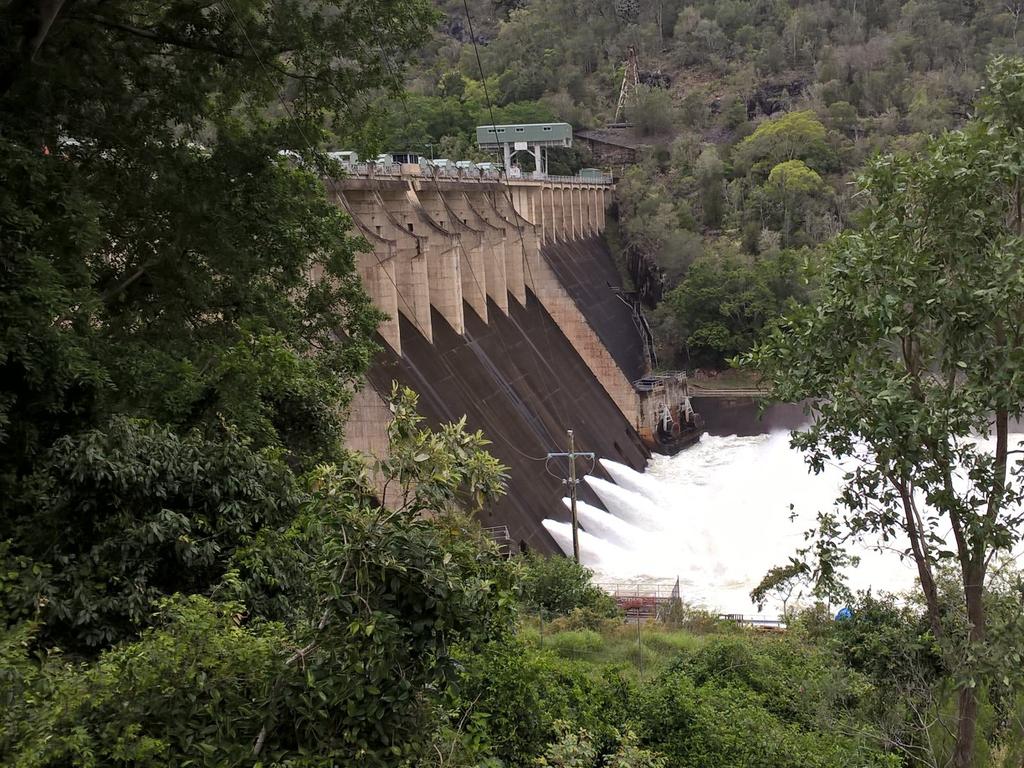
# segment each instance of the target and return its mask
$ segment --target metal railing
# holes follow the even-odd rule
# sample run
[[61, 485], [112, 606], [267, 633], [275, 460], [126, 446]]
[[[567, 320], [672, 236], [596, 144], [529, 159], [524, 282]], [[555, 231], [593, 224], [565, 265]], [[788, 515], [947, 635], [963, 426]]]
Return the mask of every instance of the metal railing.
[[[478, 182], [501, 182], [505, 174], [496, 170], [483, 170], [476, 168], [463, 168], [452, 166], [434, 166], [414, 164], [341, 163], [341, 167], [350, 175], [367, 178], [422, 178], [447, 179]], [[608, 186], [613, 181], [611, 176], [559, 176], [532, 173], [534, 174], [510, 175], [508, 181], [515, 183], [527, 183], [539, 181], [582, 186]]]
[[770, 394], [769, 390], [760, 388], [740, 387], [733, 388], [725, 387], [708, 387], [701, 383], [690, 380], [689, 385], [690, 397], [701, 398], [737, 399], [748, 398], [767, 398]]
[[536, 178], [544, 180], [561, 183], [592, 185], [610, 185], [613, 179], [611, 175], [591, 176], [564, 176], [543, 174]]
[[495, 543], [500, 554], [507, 558], [513, 554], [513, 542], [507, 525], [502, 525], [498, 526], [483, 527], [484, 534]]
[[[628, 616], [652, 617], [657, 615], [660, 608], [667, 605], [678, 595], [674, 595], [674, 587], [666, 583], [624, 583], [602, 582], [595, 585], [611, 595]], [[741, 614], [716, 614], [719, 620], [735, 623], [745, 627], [783, 630], [787, 627], [785, 621]]]

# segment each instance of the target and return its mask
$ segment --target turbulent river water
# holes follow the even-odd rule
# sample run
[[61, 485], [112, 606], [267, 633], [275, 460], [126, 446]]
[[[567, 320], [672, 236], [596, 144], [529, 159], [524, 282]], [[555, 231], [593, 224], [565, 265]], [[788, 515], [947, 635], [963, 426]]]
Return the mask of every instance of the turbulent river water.
[[[785, 564], [800, 546], [818, 511], [832, 507], [841, 483], [842, 471], [836, 466], [819, 475], [810, 474], [800, 453], [789, 448], [789, 432], [780, 431], [745, 437], [704, 435], [699, 443], [673, 457], [653, 456], [643, 474], [606, 459], [601, 461], [615, 483], [588, 476], [587, 480], [608, 511], [583, 503], [579, 505], [581, 557], [601, 582], [673, 584], [678, 576], [684, 601], [718, 612], [754, 615], [749, 592], [772, 566]], [[898, 592], [911, 587], [915, 576], [912, 564], [894, 552], [879, 552], [866, 545], [850, 550], [862, 559], [848, 574], [851, 588]], [[568, 555], [572, 552], [571, 526], [566, 523], [546, 519], [545, 526]], [[764, 610], [765, 618], [776, 618], [781, 605], [769, 603]]]

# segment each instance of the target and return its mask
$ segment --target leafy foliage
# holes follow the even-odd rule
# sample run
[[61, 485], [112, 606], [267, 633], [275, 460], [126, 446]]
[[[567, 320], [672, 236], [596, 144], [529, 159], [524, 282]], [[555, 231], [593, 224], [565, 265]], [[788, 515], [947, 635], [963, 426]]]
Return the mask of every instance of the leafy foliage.
[[536, 765], [554, 768], [597, 768], [598, 764], [610, 768], [664, 768], [665, 762], [662, 757], [651, 751], [638, 746], [636, 736], [631, 732], [627, 731], [613, 753], [608, 755], [600, 762], [598, 751], [589, 733], [583, 729], [574, 730], [566, 722], [557, 722], [556, 727], [559, 734], [557, 741], [549, 745], [544, 755], [536, 761]]
[[715, 641], [691, 657], [682, 659], [653, 686], [644, 698], [643, 740], [674, 763], [709, 766], [782, 765], [803, 766], [882, 766], [898, 764], [864, 744], [838, 734], [840, 720], [828, 721], [829, 717], [843, 717], [841, 708], [832, 709], [846, 686], [842, 679], [831, 679], [824, 657], [794, 655], [788, 644], [758, 646], [748, 641]]
[[[469, 649], [510, 632], [515, 611], [506, 567], [475, 524], [457, 515], [454, 507], [433, 506], [438, 516], [427, 520], [415, 504], [391, 511], [377, 505], [364, 475], [324, 464], [291, 493], [296, 509], [289, 525], [261, 530], [254, 545], [237, 550], [227, 573], [211, 569], [208, 584], [180, 584], [181, 592], [158, 603], [157, 623], [139, 637], [102, 653], [94, 664], [67, 662], [54, 650], [33, 663], [25, 655], [32, 647], [32, 625], [23, 625], [9, 633], [2, 648], [12, 671], [12, 690], [23, 693], [1, 724], [0, 759], [32, 765], [88, 765], [127, 760], [142, 766], [184, 761], [213, 766], [259, 759], [275, 764], [326, 765], [355, 761], [370, 765], [386, 765], [421, 754], [430, 739], [435, 702], [456, 674], [454, 648]], [[429, 456], [418, 481], [418, 499], [465, 499], [470, 476], [496, 490], [500, 487], [500, 464], [490, 479], [453, 468], [431, 466]], [[418, 446], [425, 442], [414, 417], [396, 407], [403, 424], [395, 430], [394, 454], [403, 454], [402, 440]], [[271, 591], [281, 595], [273, 622], [256, 612]], [[475, 448], [465, 448], [464, 461], [479, 467]], [[145, 687], [125, 706], [123, 692]], [[465, 445], [470, 443], [449, 429], [448, 436]], [[229, 482], [244, 483], [242, 476], [228, 474]]]
[[31, 513], [8, 520], [5, 531], [18, 545], [16, 550], [34, 565], [20, 589], [22, 614], [30, 614], [35, 606], [46, 625], [43, 638], [66, 649], [105, 647], [132, 635], [148, 622], [156, 599], [178, 592], [206, 593], [222, 579], [236, 548], [248, 542], [262, 527], [283, 525], [293, 517], [301, 497], [293, 476], [270, 455], [255, 453], [246, 442], [230, 432], [213, 442], [194, 432], [182, 438], [163, 426], [117, 418], [103, 431], [96, 430], [58, 439], [44, 462], [23, 484], [24, 500]]
[[543, 754], [548, 744], [557, 737], [560, 722], [569, 722], [586, 729], [601, 744], [614, 738], [613, 726], [620, 711], [615, 688], [591, 677], [585, 665], [529, 649], [520, 641], [506, 641], [485, 646], [480, 653], [468, 658], [457, 690], [460, 706], [484, 716], [476, 719], [469, 718], [467, 724], [471, 743], [511, 765], [528, 765]]
[[787, 604], [797, 584], [810, 575], [806, 563], [794, 558], [788, 564], [771, 568], [750, 594], [751, 599], [761, 611], [767, 597], [771, 594], [775, 594], [781, 598], [784, 620], [788, 620]]
[[[156, 599], [178, 591], [206, 593], [221, 579], [234, 552], [267, 529], [285, 528], [298, 512], [296, 472], [341, 459], [341, 427], [351, 392], [371, 358], [378, 319], [355, 273], [356, 250], [366, 244], [349, 233], [349, 219], [326, 198], [320, 177], [279, 159], [277, 151], [325, 138], [324, 121], [346, 124], [370, 89], [393, 86], [387, 49], [413, 46], [433, 11], [416, 0], [389, 6], [396, 19], [383, 30], [376, 4], [233, 2], [211, 6], [193, 3], [17, 3], [0, 10], [3, 134], [0, 144], [0, 253], [0, 305], [5, 320], [0, 344], [0, 541], [23, 580], [4, 623], [31, 613], [44, 622], [38, 641], [89, 653], [129, 636], [145, 625]], [[355, 34], [377, 37], [379, 46], [365, 46]], [[305, 166], [325, 169], [322, 160], [309, 156]]]
[[549, 557], [530, 555], [525, 559], [520, 580], [521, 598], [524, 604], [532, 610], [543, 611], [549, 617], [569, 614], [575, 609], [583, 609], [605, 617], [617, 615], [617, 608], [613, 599], [605, 592], [591, 582], [591, 572], [570, 558], [555, 556]]
[[806, 293], [799, 280], [799, 263], [795, 253], [775, 251], [753, 259], [733, 254], [724, 254], [714, 260], [707, 258], [693, 264], [684, 280], [667, 295], [658, 315], [663, 334], [669, 334], [681, 340], [688, 351], [687, 365], [720, 364], [726, 359], [749, 349], [767, 323], [777, 317], [793, 298], [801, 297]]
[[736, 146], [736, 163], [740, 167], [762, 172], [783, 163], [795, 160], [801, 160], [811, 167], [827, 170], [830, 163], [829, 147], [826, 141], [826, 129], [811, 111], [788, 112], [760, 124], [755, 131]]
[[[1009, 461], [1009, 421], [1020, 417], [1024, 396], [1019, 375], [1022, 251], [1020, 135], [1017, 120], [1024, 109], [1023, 60], [994, 61], [978, 121], [934, 141], [918, 156], [888, 156], [873, 162], [861, 185], [872, 197], [863, 231], [843, 235], [829, 252], [822, 293], [816, 308], [795, 311], [751, 357], [775, 385], [777, 394], [791, 402], [815, 398], [814, 424], [793, 439], [815, 471], [840, 456], [853, 461], [841, 499], [846, 514], [822, 536], [833, 543], [850, 535], [874, 541], [896, 540], [916, 565], [934, 637], [947, 636], [961, 683], [954, 766], [971, 765], [980, 700], [975, 687], [985, 665], [986, 643], [985, 581], [991, 558], [1012, 549], [1020, 539], [1020, 466]], [[965, 609], [966, 625], [950, 629], [944, 619], [950, 608], [939, 600], [935, 570], [945, 563], [956, 563], [961, 575], [956, 599]], [[949, 543], [941, 532], [952, 529]]]

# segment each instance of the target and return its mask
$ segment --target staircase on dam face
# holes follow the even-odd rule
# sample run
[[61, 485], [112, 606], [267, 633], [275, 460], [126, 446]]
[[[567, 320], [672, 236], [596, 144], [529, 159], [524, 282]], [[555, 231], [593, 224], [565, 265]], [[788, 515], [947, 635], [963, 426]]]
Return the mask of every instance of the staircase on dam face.
[[[359, 255], [358, 270], [368, 294], [390, 318], [378, 328], [383, 349], [367, 376], [368, 384], [354, 399], [346, 439], [351, 448], [378, 455], [386, 450], [386, 429], [390, 413], [384, 401], [394, 380], [419, 392], [421, 412], [434, 426], [466, 416], [469, 428], [482, 430], [494, 444], [488, 449], [510, 469], [509, 493], [481, 521], [486, 526], [506, 526], [514, 545], [552, 552], [557, 548], [540, 522], [545, 518], [567, 518], [560, 500], [566, 489], [543, 469], [547, 451], [564, 450], [565, 429], [574, 428], [578, 446], [640, 470], [649, 454], [633, 428], [639, 401], [631, 383], [643, 366], [643, 347], [628, 307], [613, 292], [620, 278], [601, 236], [611, 189], [609, 183], [570, 179], [513, 181], [506, 185], [488, 180], [445, 179], [400, 175], [383, 178], [353, 177], [329, 181], [328, 190], [338, 205], [347, 211], [373, 250]], [[598, 500], [582, 484], [581, 497], [596, 504]]]

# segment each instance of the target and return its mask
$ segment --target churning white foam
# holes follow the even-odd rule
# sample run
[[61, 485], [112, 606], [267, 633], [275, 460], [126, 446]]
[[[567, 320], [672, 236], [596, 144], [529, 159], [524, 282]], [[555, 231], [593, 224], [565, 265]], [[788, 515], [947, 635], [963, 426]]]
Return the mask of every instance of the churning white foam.
[[[812, 527], [818, 512], [833, 508], [842, 482], [842, 469], [833, 466], [817, 476], [810, 473], [800, 453], [790, 448], [788, 431], [750, 437], [704, 435], [699, 443], [673, 457], [654, 455], [643, 474], [609, 460], [600, 460], [615, 483], [592, 477], [586, 479], [608, 512], [587, 504], [579, 504], [581, 558], [601, 582], [656, 582], [672, 585], [678, 575], [684, 600], [723, 613], [755, 614], [749, 594], [771, 567], [784, 564], [804, 543], [804, 532]], [[851, 588], [896, 592], [912, 587], [916, 574], [912, 562], [893, 551], [880, 552], [868, 543], [851, 546], [851, 553], [860, 557], [860, 564], [846, 575]], [[572, 552], [571, 525], [546, 519], [544, 525], [567, 554]], [[780, 604], [767, 604], [765, 614], [772, 618], [779, 613]]]

